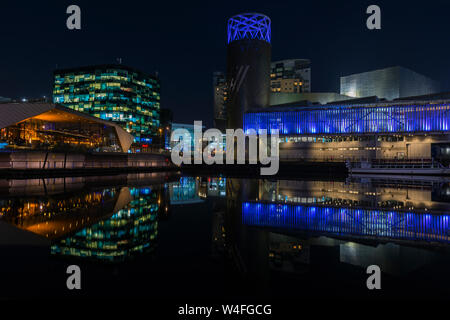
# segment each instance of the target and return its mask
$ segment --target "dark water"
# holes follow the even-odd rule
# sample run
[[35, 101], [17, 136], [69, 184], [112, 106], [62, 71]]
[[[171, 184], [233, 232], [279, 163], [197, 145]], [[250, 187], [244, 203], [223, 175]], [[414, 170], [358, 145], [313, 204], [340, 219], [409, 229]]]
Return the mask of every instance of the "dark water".
[[[450, 236], [450, 186], [444, 178], [416, 179], [374, 179], [363, 177], [335, 181], [331, 178], [276, 180], [184, 176], [161, 173], [147, 173], [106, 177], [61, 178], [0, 181], [0, 298], [55, 297], [151, 298], [153, 302], [170, 299], [182, 303], [190, 301], [214, 302], [239, 301], [296, 301], [300, 299], [339, 298], [377, 299], [414, 298], [449, 298]], [[69, 291], [66, 287], [66, 268], [73, 264], [80, 266], [82, 273], [82, 291]], [[368, 290], [366, 286], [366, 267], [377, 264], [382, 270], [381, 290]]]

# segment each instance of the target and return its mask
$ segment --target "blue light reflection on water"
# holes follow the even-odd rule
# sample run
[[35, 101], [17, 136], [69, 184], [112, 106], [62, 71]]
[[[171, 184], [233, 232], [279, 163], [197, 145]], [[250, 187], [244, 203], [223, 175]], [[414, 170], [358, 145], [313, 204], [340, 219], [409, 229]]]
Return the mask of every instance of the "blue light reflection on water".
[[366, 236], [391, 239], [433, 241], [450, 243], [449, 215], [435, 215], [405, 212], [350, 208], [342, 208], [318, 206], [245, 202], [242, 205], [242, 222], [247, 225], [255, 226], [281, 228], [285, 229], [328, 233], [343, 236]]

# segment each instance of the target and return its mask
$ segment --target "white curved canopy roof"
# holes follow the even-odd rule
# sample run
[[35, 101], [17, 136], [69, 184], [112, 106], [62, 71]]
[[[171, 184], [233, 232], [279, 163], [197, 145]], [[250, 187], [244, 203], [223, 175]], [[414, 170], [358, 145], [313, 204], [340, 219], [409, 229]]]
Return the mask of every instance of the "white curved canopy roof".
[[7, 127], [52, 110], [57, 110], [65, 113], [72, 114], [90, 121], [100, 123], [114, 128], [123, 152], [127, 152], [131, 145], [134, 139], [134, 137], [117, 124], [113, 122], [104, 120], [67, 108], [63, 106], [50, 103], [5, 103], [0, 105], [0, 129]]

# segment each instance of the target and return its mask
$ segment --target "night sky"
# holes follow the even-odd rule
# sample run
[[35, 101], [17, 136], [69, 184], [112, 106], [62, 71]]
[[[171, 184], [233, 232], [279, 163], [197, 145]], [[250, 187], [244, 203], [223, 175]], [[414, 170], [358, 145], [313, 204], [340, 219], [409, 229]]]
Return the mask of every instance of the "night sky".
[[[158, 72], [161, 80], [162, 107], [173, 109], [176, 122], [205, 121], [207, 125], [212, 124], [212, 71], [225, 70], [226, 48], [226, 18], [241, 12], [259, 12], [268, 15], [272, 21], [272, 59], [307, 58], [312, 59], [312, 91], [339, 91], [339, 76], [390, 66], [401, 65], [440, 81], [443, 90], [450, 90], [450, 40], [450, 2], [433, 0], [425, 1], [349, 1], [312, 1], [197, 1], [78, 1], [20, 1], [0, 0], [0, 97], [38, 97], [51, 95], [52, 73], [56, 66], [60, 68], [97, 64], [114, 63], [119, 56], [123, 63], [149, 73]], [[82, 30], [72, 32], [66, 28], [66, 7], [71, 4], [80, 5], [82, 15]], [[366, 28], [366, 7], [374, 3], [381, 7], [382, 30], [371, 31]]]

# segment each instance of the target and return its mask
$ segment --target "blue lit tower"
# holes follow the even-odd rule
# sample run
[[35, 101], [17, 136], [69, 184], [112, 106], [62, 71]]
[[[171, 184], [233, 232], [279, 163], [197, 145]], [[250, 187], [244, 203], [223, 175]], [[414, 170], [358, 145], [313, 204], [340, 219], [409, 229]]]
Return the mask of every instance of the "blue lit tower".
[[271, 22], [268, 16], [256, 13], [245, 13], [233, 16], [228, 20], [227, 33], [227, 73], [228, 95], [227, 106], [227, 123], [228, 128], [243, 128], [243, 113], [251, 108], [263, 108], [269, 105], [270, 76], [271, 60]]

